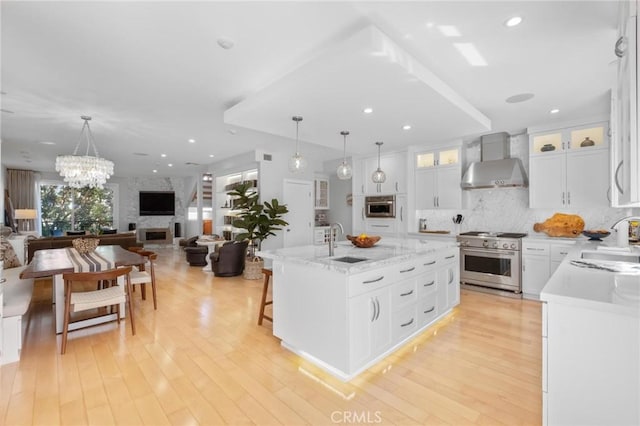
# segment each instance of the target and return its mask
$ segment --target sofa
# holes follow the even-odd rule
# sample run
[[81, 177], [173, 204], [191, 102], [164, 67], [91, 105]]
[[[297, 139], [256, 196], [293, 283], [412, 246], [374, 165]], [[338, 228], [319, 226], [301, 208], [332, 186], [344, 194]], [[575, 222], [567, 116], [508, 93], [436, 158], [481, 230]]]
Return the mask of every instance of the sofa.
[[120, 233], [118, 234], [92, 235], [76, 236], [45, 237], [34, 239], [28, 241], [28, 254], [27, 263], [32, 260], [34, 252], [38, 250], [71, 247], [73, 239], [80, 238], [100, 238], [99, 245], [119, 245], [123, 248], [127, 249], [130, 247], [141, 247], [144, 245], [137, 241], [137, 237], [135, 233]]

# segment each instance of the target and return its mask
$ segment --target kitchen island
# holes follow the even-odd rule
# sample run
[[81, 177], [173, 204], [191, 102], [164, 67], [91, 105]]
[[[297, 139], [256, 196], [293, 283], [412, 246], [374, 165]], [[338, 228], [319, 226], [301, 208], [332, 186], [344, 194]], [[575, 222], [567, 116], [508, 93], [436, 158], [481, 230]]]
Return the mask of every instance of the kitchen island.
[[640, 424], [640, 265], [640, 249], [617, 250], [603, 242], [577, 242], [544, 287], [540, 297], [543, 302], [542, 355], [543, 424], [578, 424], [582, 425], [625, 424]]
[[392, 239], [388, 238], [370, 248], [357, 248], [348, 243], [340, 243], [330, 258], [327, 246], [306, 246], [259, 252], [259, 256], [273, 260], [273, 334], [280, 338], [283, 346], [346, 382], [399, 347], [449, 313], [460, 301], [458, 248], [456, 242], [438, 242], [408, 239]]

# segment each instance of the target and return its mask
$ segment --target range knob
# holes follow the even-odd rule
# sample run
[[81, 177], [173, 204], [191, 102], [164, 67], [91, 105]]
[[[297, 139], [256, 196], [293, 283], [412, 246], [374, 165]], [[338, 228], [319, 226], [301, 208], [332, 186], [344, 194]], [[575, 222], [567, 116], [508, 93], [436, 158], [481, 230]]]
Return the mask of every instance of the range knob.
[[514, 243], [513, 242], [510, 246], [511, 249], [516, 249], [516, 244]]
[[489, 245], [488, 241], [486, 240], [484, 240], [483, 243], [483, 247], [488, 247]]
[[497, 248], [498, 246], [498, 242], [493, 242], [492, 244], [492, 248]]
[[503, 248], [507, 249], [509, 246], [507, 243], [504, 243], [503, 246]]

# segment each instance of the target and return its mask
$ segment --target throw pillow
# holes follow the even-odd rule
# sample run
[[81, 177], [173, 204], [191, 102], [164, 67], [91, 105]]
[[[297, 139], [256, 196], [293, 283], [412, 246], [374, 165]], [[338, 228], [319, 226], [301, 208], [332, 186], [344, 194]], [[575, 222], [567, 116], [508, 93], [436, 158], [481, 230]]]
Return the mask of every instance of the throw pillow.
[[3, 262], [3, 268], [6, 269], [21, 266], [21, 263], [14, 250], [12, 245], [6, 241], [2, 241], [0, 244], [0, 258]]

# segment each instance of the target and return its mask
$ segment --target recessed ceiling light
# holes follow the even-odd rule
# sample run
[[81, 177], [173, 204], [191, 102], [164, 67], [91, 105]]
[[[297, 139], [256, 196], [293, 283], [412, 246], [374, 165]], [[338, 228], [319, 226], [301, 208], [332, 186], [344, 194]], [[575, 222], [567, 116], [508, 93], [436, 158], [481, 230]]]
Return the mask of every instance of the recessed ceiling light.
[[409, 124], [405, 125], [401, 128], [404, 130], [409, 130], [411, 129], [411, 125], [407, 125]]
[[172, 167], [174, 165], [172, 163], [168, 163], [168, 167]]
[[522, 18], [518, 16], [514, 16], [505, 21], [504, 25], [508, 27], [513, 27], [518, 25], [522, 22]]
[[552, 109], [548, 112], [551, 114], [555, 114], [559, 113], [560, 110], [556, 108], [554, 109]]
[[163, 158], [167, 157], [167, 155], [163, 153], [162, 155], [161, 153], [161, 157]]
[[191, 143], [195, 143], [195, 139], [189, 139], [188, 142]]
[[226, 37], [221, 37], [217, 39], [217, 44], [221, 47], [226, 50], [228, 50], [234, 47], [235, 43], [234, 41]]
[[372, 113], [373, 111], [373, 109], [369, 107], [363, 109], [363, 113], [368, 114]]
[[520, 93], [522, 94], [517, 94], [505, 99], [505, 102], [510, 103], [517, 103], [527, 101], [533, 98], [535, 94], [529, 93]]
[[213, 154], [209, 154], [209, 157], [212, 158], [216, 155]]
[[152, 170], [153, 173], [157, 173], [157, 170], [155, 169]]
[[45, 145], [54, 145], [57, 143], [50, 141], [41, 141], [40, 144]]
[[473, 43], [454, 43], [454, 46], [467, 61], [470, 65], [475, 66], [487, 66], [487, 63]]

